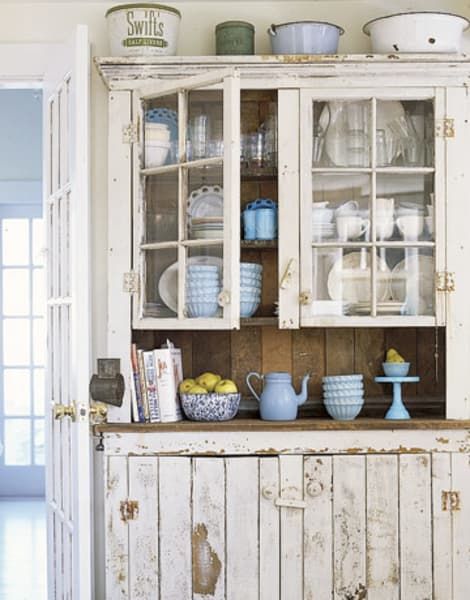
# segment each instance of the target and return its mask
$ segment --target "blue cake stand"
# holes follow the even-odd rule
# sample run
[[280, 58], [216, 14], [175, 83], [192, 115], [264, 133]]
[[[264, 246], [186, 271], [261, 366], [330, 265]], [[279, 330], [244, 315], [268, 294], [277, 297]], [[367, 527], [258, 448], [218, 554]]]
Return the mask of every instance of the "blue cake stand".
[[377, 383], [393, 383], [393, 401], [385, 416], [385, 419], [400, 420], [410, 419], [409, 413], [403, 404], [401, 387], [402, 383], [415, 383], [420, 381], [420, 377], [416, 376], [398, 377], [379, 376], [374, 378]]

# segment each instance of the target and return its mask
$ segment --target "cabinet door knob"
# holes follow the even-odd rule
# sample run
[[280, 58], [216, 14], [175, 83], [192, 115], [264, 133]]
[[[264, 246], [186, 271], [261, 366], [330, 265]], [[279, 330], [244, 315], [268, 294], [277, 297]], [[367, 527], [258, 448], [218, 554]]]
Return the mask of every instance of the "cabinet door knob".
[[229, 304], [231, 299], [230, 296], [230, 292], [226, 290], [224, 290], [218, 294], [218, 302], [219, 306], [223, 307]]
[[306, 306], [312, 304], [313, 300], [313, 296], [311, 292], [307, 291], [303, 291], [299, 296], [299, 301], [301, 305]]
[[306, 488], [306, 492], [309, 496], [314, 497], [319, 496], [323, 491], [323, 485], [319, 482], [312, 481], [307, 484]]

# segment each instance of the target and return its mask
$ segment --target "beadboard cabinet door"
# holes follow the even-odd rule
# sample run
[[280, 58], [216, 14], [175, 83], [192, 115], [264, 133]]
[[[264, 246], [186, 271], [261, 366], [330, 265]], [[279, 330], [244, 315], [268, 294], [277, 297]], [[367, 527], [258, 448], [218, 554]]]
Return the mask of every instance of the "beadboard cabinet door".
[[470, 519], [468, 480], [470, 474], [469, 457], [464, 454], [438, 453], [399, 454], [218, 457], [132, 457], [109, 456], [106, 465], [107, 595], [108, 600], [144, 598], [148, 600], [253, 600], [361, 600], [467, 600], [468, 585], [465, 578], [470, 568], [470, 531], [463, 524]]

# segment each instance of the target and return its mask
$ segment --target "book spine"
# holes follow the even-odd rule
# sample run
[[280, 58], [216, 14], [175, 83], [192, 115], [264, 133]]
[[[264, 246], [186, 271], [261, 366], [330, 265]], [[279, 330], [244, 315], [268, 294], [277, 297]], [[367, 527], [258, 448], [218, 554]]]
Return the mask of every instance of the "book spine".
[[158, 422], [160, 421], [160, 415], [157, 388], [156, 373], [154, 359], [154, 351], [145, 351], [143, 354], [148, 401], [149, 409], [149, 418], [151, 423]]
[[147, 389], [146, 383], [145, 370], [143, 355], [143, 350], [137, 350], [138, 363], [138, 367], [139, 377], [141, 388], [142, 403], [143, 407], [144, 418], [144, 422], [150, 422], [149, 407]]
[[156, 349], [154, 352], [154, 362], [157, 375], [157, 389], [159, 401], [160, 417], [162, 422], [167, 422], [178, 421], [182, 419], [182, 414], [177, 389], [174, 362], [171, 350], [167, 349]]
[[136, 422], [144, 422], [145, 420], [141, 389], [141, 384], [139, 374], [137, 352], [136, 344], [131, 344], [131, 363], [132, 377], [131, 394], [132, 402], [133, 420]]

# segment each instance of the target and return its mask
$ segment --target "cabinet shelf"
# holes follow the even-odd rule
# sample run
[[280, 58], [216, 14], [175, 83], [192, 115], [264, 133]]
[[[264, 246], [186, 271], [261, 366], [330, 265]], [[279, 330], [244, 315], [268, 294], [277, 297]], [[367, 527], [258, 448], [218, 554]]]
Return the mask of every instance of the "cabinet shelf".
[[240, 323], [242, 327], [261, 327], [278, 326], [278, 317], [274, 316], [272, 317], [254, 317], [244, 318], [240, 319]]
[[242, 240], [240, 245], [242, 250], [245, 249], [255, 250], [272, 249], [278, 249], [278, 244], [277, 240]]

